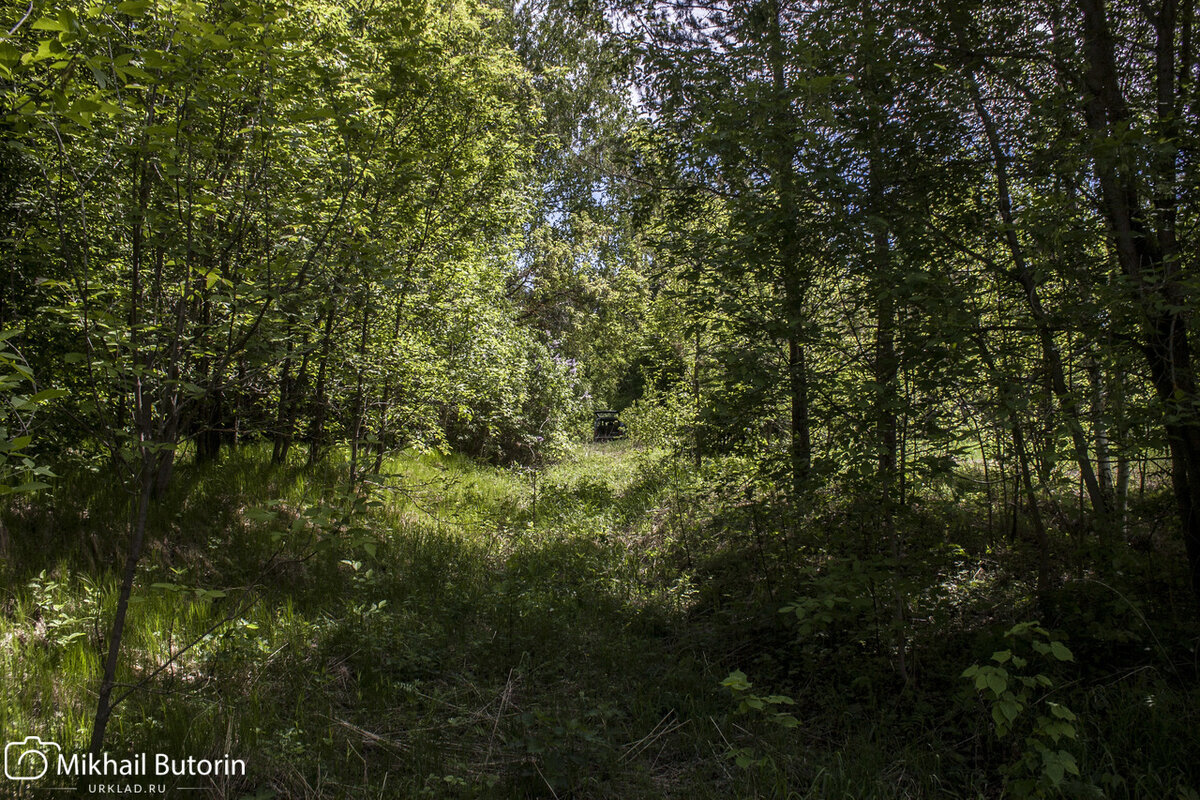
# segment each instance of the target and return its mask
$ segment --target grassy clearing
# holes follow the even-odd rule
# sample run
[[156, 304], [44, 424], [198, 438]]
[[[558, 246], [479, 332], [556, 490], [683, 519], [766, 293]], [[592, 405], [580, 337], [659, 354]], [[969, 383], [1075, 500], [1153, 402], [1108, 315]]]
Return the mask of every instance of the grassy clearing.
[[[849, 511], [799, 528], [766, 503], [738, 503], [697, 490], [718, 482], [695, 476], [666, 454], [617, 443], [585, 448], [541, 473], [481, 466], [460, 458], [408, 453], [391, 458], [375, 488], [349, 493], [343, 466], [269, 468], [265, 453], [252, 448], [229, 454], [218, 467], [184, 467], [174, 491], [155, 508], [153, 542], [138, 583], [120, 681], [135, 689], [119, 707], [110, 731], [110, 750], [247, 758], [248, 776], [212, 782], [210, 797], [381, 797], [988, 797], [997, 795], [1021, 741], [994, 737], [987, 705], [958, 674], [1003, 646], [1002, 631], [1029, 611], [1010, 565], [1024, 553], [948, 545], [946, 531], [962, 522], [946, 511], [911, 520], [908, 584], [893, 584], [888, 562], [849, 557], [837, 544], [869, 535], [870, 522]], [[0, 624], [1, 726], [9, 739], [35, 733], [75, 750], [87, 744], [103, 632], [115, 603], [117, 559], [127, 498], [112, 494], [107, 476], [82, 474], [65, 478], [52, 495], [7, 511], [12, 538]], [[1188, 634], [1170, 627], [1168, 609], [1122, 607], [1113, 591], [1081, 582], [1063, 596], [1056, 625], [1083, 632], [1092, 613], [1096, 631], [1071, 640], [1078, 660], [1046, 666], [1058, 697], [1079, 715], [1078, 737], [1069, 745], [1085, 779], [1071, 784], [1079, 796], [1194, 797], [1195, 670], [1187, 667]], [[903, 640], [913, 685], [903, 689], [881, 587], [895, 585], [910, 599]], [[721, 684], [737, 668], [752, 685], [738, 692]], [[1113, 619], [1129, 621], [1129, 631], [1113, 635]]]

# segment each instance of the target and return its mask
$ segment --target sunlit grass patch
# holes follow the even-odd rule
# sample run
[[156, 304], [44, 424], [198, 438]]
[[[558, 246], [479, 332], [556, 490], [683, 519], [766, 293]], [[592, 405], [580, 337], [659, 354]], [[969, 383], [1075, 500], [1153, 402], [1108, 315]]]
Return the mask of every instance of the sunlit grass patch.
[[[957, 744], [978, 736], [973, 708], [956, 694], [961, 669], [991, 653], [995, 626], [1028, 609], [1029, 586], [1013, 578], [1017, 549], [949, 545], [953, 516], [930, 511], [909, 521], [922, 548], [907, 561], [905, 643], [918, 688], [900, 692], [886, 602], [893, 568], [886, 553], [865, 561], [851, 549], [869, 521], [838, 512], [798, 524], [768, 498], [727, 507], [708, 490], [730, 464], [705, 463], [702, 481], [687, 460], [621, 443], [582, 446], [538, 470], [484, 466], [459, 457], [411, 451], [389, 455], [380, 473], [351, 486], [341, 455], [311, 470], [299, 462], [271, 466], [261, 446], [231, 451], [219, 465], [181, 465], [178, 484], [153, 512], [151, 543], [138, 574], [118, 678], [120, 703], [109, 732], [109, 748], [247, 757], [251, 775], [214, 787], [216, 798], [272, 791], [287, 797], [609, 797], [936, 797], [995, 793], [993, 767], [1005, 756], [991, 744], [972, 755]], [[32, 571], [33, 551], [21, 551], [22, 573], [10, 564], [0, 619], [0, 676], [6, 696], [0, 723], [10, 738], [33, 733], [80, 749], [90, 732], [102, 647], [115, 600], [126, 494], [93, 478], [63, 480], [76, 495], [64, 499], [57, 554]], [[1085, 702], [1072, 698], [1088, 738], [1087, 768], [1112, 776], [1114, 797], [1183, 786], [1188, 776], [1161, 771], [1179, 752], [1179, 730], [1158, 739], [1152, 728], [1194, 715], [1174, 678], [1153, 683], [1137, 672]], [[764, 691], [794, 695], [797, 730], [742, 714], [720, 682], [736, 667]], [[114, 542], [104, 567], [70, 549], [96, 532]], [[49, 508], [28, 507], [11, 517], [14, 531], [37, 533]], [[805, 629], [779, 610], [799, 600], [827, 615]], [[1094, 597], [1061, 597], [1086, 610]], [[97, 521], [93, 508], [108, 508], [114, 517]], [[1109, 730], [1115, 719], [1130, 736]]]

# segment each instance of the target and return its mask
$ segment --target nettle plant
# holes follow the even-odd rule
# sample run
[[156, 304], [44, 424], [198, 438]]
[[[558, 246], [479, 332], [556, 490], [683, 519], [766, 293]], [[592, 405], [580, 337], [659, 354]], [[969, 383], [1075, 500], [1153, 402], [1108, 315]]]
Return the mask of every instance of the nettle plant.
[[1026, 622], [1013, 626], [1004, 634], [1010, 648], [993, 652], [989, 663], [972, 665], [962, 672], [962, 678], [973, 680], [976, 693], [989, 704], [996, 735], [1001, 740], [1023, 738], [1024, 746], [1016, 760], [1002, 769], [1009, 792], [1014, 797], [1043, 797], [1056, 795], [1079, 782], [1080, 771], [1075, 756], [1067, 747], [1078, 738], [1076, 716], [1067, 706], [1049, 699], [1054, 686], [1054, 681], [1031, 662], [1049, 666], [1075, 660], [1071, 650], [1037, 622]]
[[[742, 670], [735, 670], [722, 681], [721, 685], [728, 689], [737, 703], [736, 714], [741, 715], [754, 715], [787, 729], [798, 727], [799, 723], [795, 716], [784, 709], [794, 705], [795, 701], [789, 696], [777, 694], [761, 695], [751, 691], [753, 685]], [[753, 747], [732, 748], [730, 754], [738, 766], [744, 769], [759, 767], [775, 767], [771, 757], [764, 755], [759, 755]]]

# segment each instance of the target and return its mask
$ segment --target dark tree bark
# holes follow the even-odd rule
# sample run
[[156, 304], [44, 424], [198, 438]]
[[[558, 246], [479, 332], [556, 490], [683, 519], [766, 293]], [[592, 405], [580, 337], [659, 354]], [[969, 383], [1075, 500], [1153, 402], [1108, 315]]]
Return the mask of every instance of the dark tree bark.
[[795, 122], [791, 119], [786, 71], [787, 59], [784, 37], [782, 3], [777, 0], [771, 5], [767, 34], [767, 60], [771, 71], [770, 150], [768, 157], [777, 215], [774, 227], [779, 272], [781, 277], [787, 318], [788, 364], [788, 380], [790, 407], [790, 453], [793, 497], [798, 501], [807, 487], [811, 465], [811, 439], [809, 413], [809, 377], [805, 347], [805, 305], [807, 286], [798, 234], [799, 216], [796, 200], [796, 179], [794, 167], [795, 145], [790, 134]]
[[129, 603], [144, 543], [151, 498], [155, 485], [157, 470], [153, 454], [144, 448], [140, 472], [140, 487], [134, 498], [131, 511], [130, 544], [127, 554], [115, 613], [107, 644], [107, 652], [97, 700], [97, 708], [88, 752], [99, 754], [102, 750], [107, 726], [113, 710], [111, 694], [116, 682], [116, 675]]
[[313, 401], [314, 409], [309, 431], [309, 446], [308, 465], [311, 466], [319, 460], [325, 447], [325, 425], [328, 409], [328, 399], [326, 395], [326, 387], [336, 309], [331, 305], [326, 318], [321, 345], [321, 350]]
[[[1170, 452], [1172, 485], [1186, 550], [1192, 589], [1200, 599], [1200, 418], [1187, 318], [1197, 302], [1181, 275], [1182, 261], [1175, 230], [1178, 142], [1175, 48], [1177, 28], [1177, 0], [1164, 0], [1152, 20], [1156, 37], [1155, 57], [1157, 153], [1143, 161], [1134, 146], [1122, 141], [1131, 116], [1120, 85], [1112, 36], [1104, 0], [1078, 0], [1082, 17], [1084, 73], [1084, 112], [1093, 141], [1092, 158], [1104, 212], [1121, 270], [1131, 283], [1141, 316], [1142, 349], [1156, 394], [1164, 408], [1163, 424]], [[1150, 179], [1149, 208], [1138, 182]]]
[[1074, 455], [1094, 512], [1100, 520], [1102, 531], [1107, 529], [1107, 521], [1111, 512], [1109, 495], [1105, 493], [1092, 466], [1078, 402], [1067, 386], [1062, 358], [1055, 340], [1048, 313], [1043, 305], [1033, 271], [1027, 261], [1017, 234], [1010, 196], [1007, 162], [995, 123], [980, 95], [977, 85], [972, 81], [971, 88], [973, 101], [983, 127], [993, 160], [996, 177], [999, 211], [1005, 230], [1005, 240], [1013, 265], [1011, 276], [1020, 286], [1033, 319], [1044, 362], [1049, 374], [1051, 389], [1058, 401], [1071, 435]]

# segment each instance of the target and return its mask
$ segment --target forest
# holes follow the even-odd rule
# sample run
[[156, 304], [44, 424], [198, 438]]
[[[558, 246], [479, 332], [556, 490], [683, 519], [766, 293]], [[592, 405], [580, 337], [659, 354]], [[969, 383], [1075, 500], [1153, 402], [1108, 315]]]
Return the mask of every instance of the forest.
[[1200, 24], [1188, 0], [0, 0], [0, 724], [6, 745], [0, 797], [347, 798], [1108, 798], [1200, 800], [1200, 352]]

